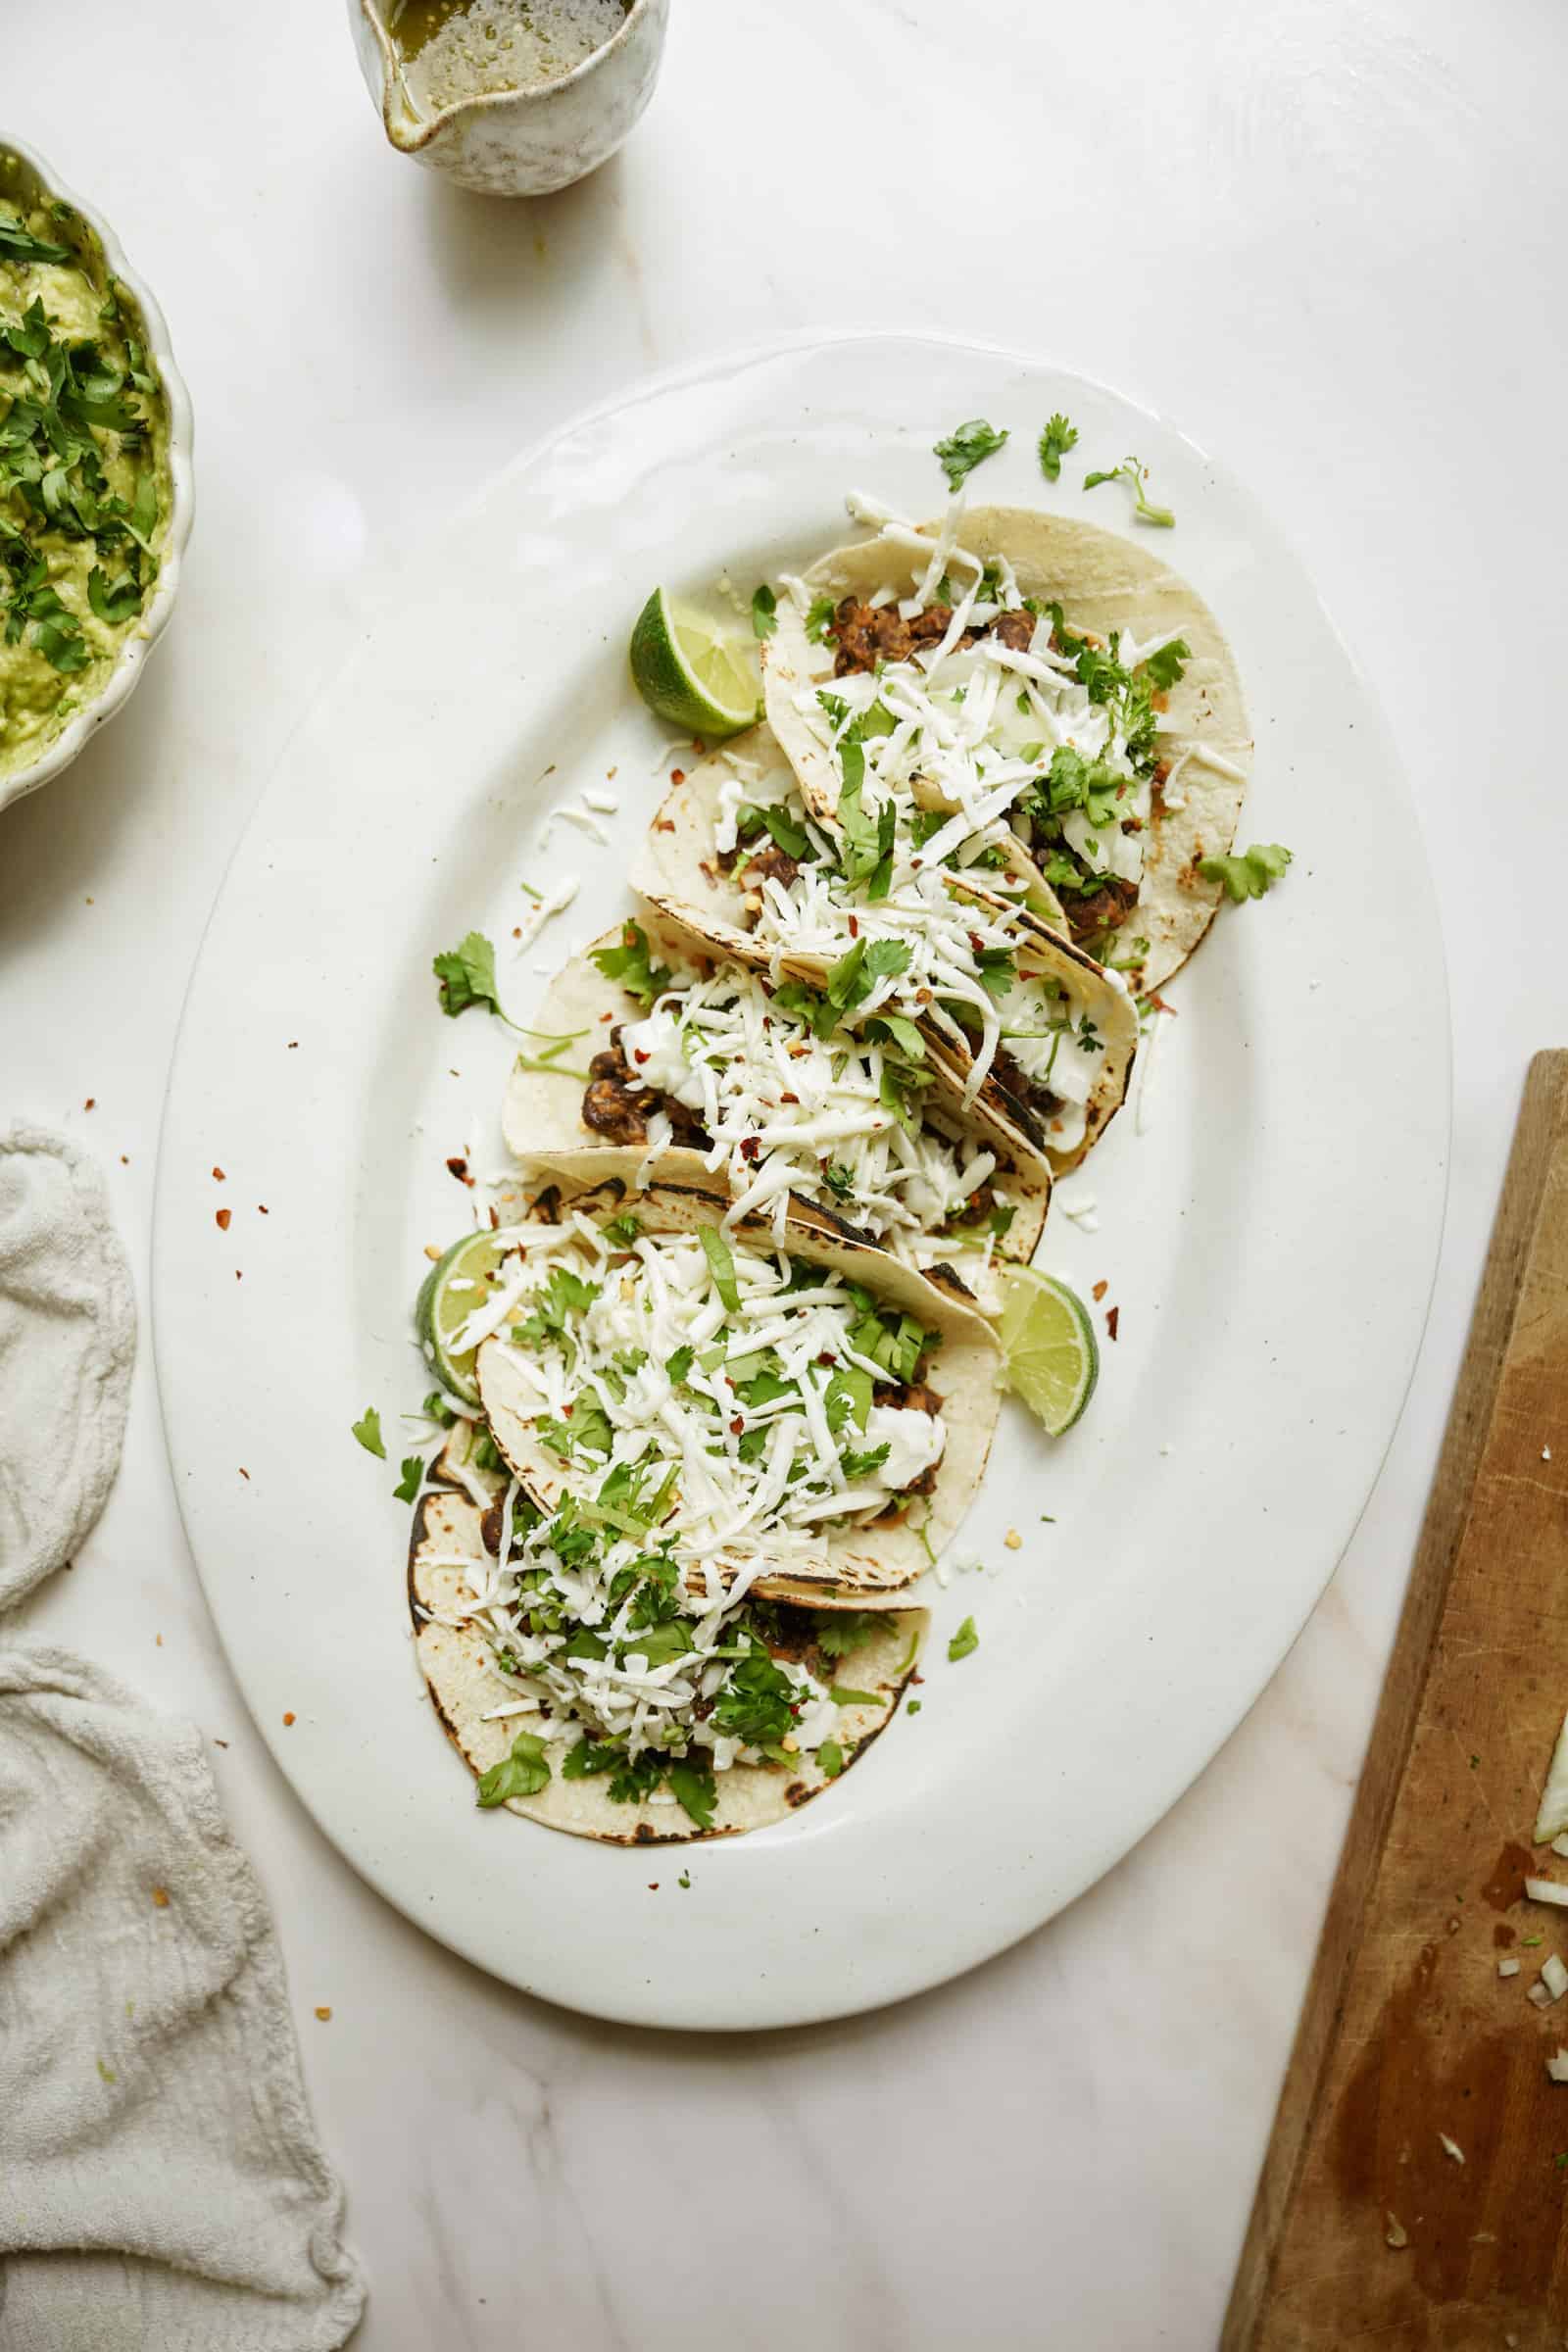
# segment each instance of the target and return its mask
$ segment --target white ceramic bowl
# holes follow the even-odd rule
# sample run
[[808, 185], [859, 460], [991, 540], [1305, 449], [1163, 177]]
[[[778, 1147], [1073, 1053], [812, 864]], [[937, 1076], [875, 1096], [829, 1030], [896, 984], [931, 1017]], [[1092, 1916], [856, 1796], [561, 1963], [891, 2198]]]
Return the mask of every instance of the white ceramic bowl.
[[[0, 201], [36, 202], [38, 195], [72, 205], [100, 242], [110, 270], [128, 292], [141, 316], [147, 348], [164, 392], [168, 413], [172, 510], [155, 592], [102, 688], [33, 762], [0, 778], [0, 809], [48, 782], [75, 759], [93, 734], [122, 707], [139, 679], [145, 661], [171, 614], [193, 515], [193, 422], [188, 393], [174, 362], [166, 321], [154, 297], [126, 261], [114, 232], [98, 213], [70, 188], [36, 152], [16, 138], [0, 132]], [[20, 168], [14, 176], [4, 167], [13, 156]]]
[[392, 0], [348, 0], [350, 21], [363, 74], [393, 147], [473, 191], [518, 197], [555, 192], [593, 172], [622, 145], [649, 102], [659, 73], [667, 25], [670, 0], [634, 0], [616, 33], [577, 67], [554, 80], [461, 101], [422, 119], [409, 105], [388, 24]]

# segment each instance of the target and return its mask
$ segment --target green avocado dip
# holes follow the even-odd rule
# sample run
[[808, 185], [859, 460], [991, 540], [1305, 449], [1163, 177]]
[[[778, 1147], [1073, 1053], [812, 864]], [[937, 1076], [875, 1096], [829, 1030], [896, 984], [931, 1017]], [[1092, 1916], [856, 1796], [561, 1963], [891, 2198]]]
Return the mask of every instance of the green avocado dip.
[[133, 298], [110, 273], [97, 237], [74, 208], [60, 201], [20, 199], [0, 182], [0, 778], [31, 763], [105, 685], [152, 595], [171, 513], [167, 402], [148, 357], [143, 324]]

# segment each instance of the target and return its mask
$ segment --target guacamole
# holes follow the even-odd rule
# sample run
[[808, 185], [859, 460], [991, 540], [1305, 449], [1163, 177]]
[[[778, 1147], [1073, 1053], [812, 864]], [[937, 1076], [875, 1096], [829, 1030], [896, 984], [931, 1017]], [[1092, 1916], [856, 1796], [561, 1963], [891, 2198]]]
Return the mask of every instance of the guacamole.
[[148, 357], [142, 320], [130, 293], [111, 276], [97, 238], [75, 210], [62, 202], [18, 200], [0, 183], [0, 778], [31, 763], [104, 686], [151, 598], [171, 514], [167, 402]]

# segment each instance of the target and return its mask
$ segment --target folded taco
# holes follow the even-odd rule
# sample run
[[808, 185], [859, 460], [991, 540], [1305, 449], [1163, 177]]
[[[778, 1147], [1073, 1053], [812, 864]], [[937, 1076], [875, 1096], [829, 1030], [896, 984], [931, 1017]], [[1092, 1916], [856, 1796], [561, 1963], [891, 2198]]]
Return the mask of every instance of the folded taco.
[[528, 1171], [552, 1170], [580, 1185], [626, 1170], [631, 1155], [636, 1180], [729, 1190], [728, 1224], [756, 1218], [784, 1244], [791, 1203], [809, 1202], [825, 1217], [920, 1270], [948, 1262], [974, 1293], [987, 1293], [993, 1252], [1028, 1262], [1041, 1237], [1050, 1177], [975, 1127], [953, 1073], [927, 1052], [923, 1030], [892, 1010], [849, 1029], [829, 997], [800, 980], [781, 980], [714, 954], [700, 935], [650, 915], [625, 923], [573, 958], [552, 985], [534, 1018], [551, 1043], [546, 1054], [521, 1056], [508, 1087], [503, 1121], [508, 1144]]
[[766, 716], [817, 816], [872, 824], [886, 806], [950, 817], [933, 850], [958, 830], [1008, 824], [1025, 847], [1072, 940], [1147, 988], [1157, 987], [1191, 952], [1213, 917], [1222, 889], [1199, 868], [1231, 849], [1249, 777], [1252, 745], [1237, 667], [1215, 618], [1194, 589], [1147, 549], [1115, 533], [1058, 515], [1003, 508], [982, 509], [919, 530], [857, 501], [859, 517], [881, 521], [876, 535], [824, 556], [780, 603], [776, 631], [763, 647]]
[[633, 1523], [667, 1535], [685, 1579], [711, 1600], [747, 1592], [836, 1606], [885, 1605], [916, 1581], [959, 1525], [979, 1484], [999, 1409], [994, 1333], [952, 1278], [919, 1275], [803, 1206], [792, 1208], [785, 1244], [757, 1219], [726, 1227], [724, 1199], [666, 1184], [637, 1194], [617, 1179], [564, 1199], [497, 1235], [498, 1257], [450, 1348], [472, 1360], [479, 1400], [500, 1459], [543, 1511], [570, 1501], [612, 1528]]
[[631, 874], [634, 887], [668, 918], [700, 931], [717, 950], [780, 979], [804, 980], [857, 1028], [895, 1015], [919, 1027], [934, 1064], [954, 1074], [963, 1114], [1007, 1149], [1058, 1174], [1078, 1165], [1123, 1100], [1137, 1043], [1137, 1013], [1124, 981], [1041, 921], [1002, 866], [987, 861], [1002, 819], [979, 829], [888, 799], [872, 818], [851, 795], [830, 818], [808, 808], [798, 780], [764, 726], [703, 761], [669, 791]]
[[487, 1509], [452, 1486], [433, 1486], [416, 1506], [408, 1579], [416, 1653], [442, 1726], [478, 1780], [478, 1803], [509, 1808], [561, 1831], [620, 1843], [662, 1843], [738, 1833], [783, 1819], [842, 1776], [889, 1720], [913, 1668], [927, 1621], [923, 1611], [821, 1614], [738, 1593], [717, 1596], [685, 1577], [673, 1544], [631, 1515], [623, 1529], [568, 1502], [550, 1520], [530, 1510], [512, 1480]]

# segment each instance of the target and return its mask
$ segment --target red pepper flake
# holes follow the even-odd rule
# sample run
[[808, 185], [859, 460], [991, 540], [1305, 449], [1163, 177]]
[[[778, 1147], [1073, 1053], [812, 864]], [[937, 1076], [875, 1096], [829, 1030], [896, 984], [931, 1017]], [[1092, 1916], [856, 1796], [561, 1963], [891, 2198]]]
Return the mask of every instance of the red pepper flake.
[[84, 1111], [90, 1111], [94, 1109], [95, 1105], [95, 1098], [88, 1098], [84, 1100], [83, 1106]]
[[521, 935], [521, 926], [514, 926], [512, 936], [515, 939], [520, 939]]
[[634, 1048], [633, 1056], [634, 1060], [640, 1065], [645, 1065], [651, 1057], [649, 1052]]
[[614, 1016], [612, 1010], [606, 1010], [599, 1017], [601, 1024], [612, 1022]]
[[570, 1420], [574, 1413], [574, 1404], [564, 1402], [562, 1407], [562, 1415], [564, 1419]]
[[270, 1212], [267, 1204], [258, 1203], [258, 1212], [267, 1216]]
[[128, 1155], [122, 1153], [120, 1156], [122, 1166], [130, 1164]]
[[858, 918], [852, 914], [849, 919], [849, 928], [852, 938], [858, 938]]
[[685, 772], [679, 768], [673, 768], [670, 772], [670, 780], [673, 785], [680, 786], [685, 780]]
[[1105, 1318], [1108, 1335], [1111, 1341], [1116, 1342], [1118, 1335], [1119, 1313], [1119, 1305], [1115, 1305], [1106, 1310]]
[[969, 944], [977, 955], [983, 955], [985, 947], [984, 939], [976, 932], [971, 930], [968, 935]]
[[250, 1472], [243, 1466], [239, 1466], [239, 1475], [249, 1482], [250, 1478]]
[[660, 1890], [660, 1883], [656, 1882], [648, 1883], [648, 1890], [652, 1891], [656, 1891]]
[[1092, 1296], [1097, 1302], [1103, 1298], [1108, 1288], [1108, 1281], [1102, 1279], [1093, 1286]]
[[225, 1173], [220, 1167], [215, 1164], [212, 1170], [213, 1179], [220, 1182], [226, 1181]]
[[781, 1105], [786, 1104], [798, 1105], [800, 1099], [796, 1093], [789, 1091], [783, 1091], [779, 1098]]
[[742, 1157], [750, 1162], [755, 1162], [760, 1155], [761, 1142], [756, 1137], [747, 1137], [741, 1140], [740, 1150]]
[[161, 1908], [169, 1907], [171, 1899], [167, 1889], [162, 1886], [155, 1886], [152, 1890], [152, 1900], [155, 1906]]
[[746, 1426], [744, 1417], [738, 1415], [731, 1420], [729, 1426], [731, 1434], [738, 1436], [744, 1434]]
[[818, 1365], [826, 1367], [833, 1365], [835, 1358], [831, 1351], [823, 1350], [818, 1356], [817, 1361]]
[[236, 1269], [235, 1272], [235, 1277], [236, 1281], [242, 1280], [242, 1270]]
[[288, 1041], [287, 1050], [297, 1050], [299, 1041]]
[[498, 1229], [500, 1224], [500, 1216], [498, 1208], [492, 1203], [488, 1212], [490, 1226], [492, 1230]]
[[292, 1727], [297, 1719], [293, 1711], [285, 1711], [282, 1716], [282, 1722], [285, 1728]]
[[231, 1222], [231, 1211], [225, 1207], [216, 1211], [216, 1223], [220, 1230], [227, 1230]]
[[655, 829], [663, 832], [673, 833], [676, 829], [673, 820], [665, 818], [656, 819]]
[[469, 1175], [466, 1156], [460, 1154], [448, 1156], [445, 1163], [449, 1172], [459, 1181], [470, 1187], [473, 1183], [473, 1178]]
[[229, 1745], [227, 1741], [215, 1736], [214, 1744], [219, 1748], [226, 1751]]

